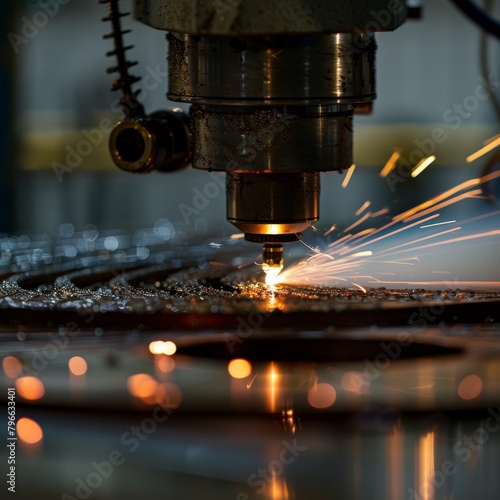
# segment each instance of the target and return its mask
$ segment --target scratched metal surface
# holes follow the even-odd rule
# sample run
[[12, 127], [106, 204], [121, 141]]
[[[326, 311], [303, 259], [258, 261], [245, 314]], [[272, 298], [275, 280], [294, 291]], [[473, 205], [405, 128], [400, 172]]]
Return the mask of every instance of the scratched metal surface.
[[[123, 499], [188, 499], [201, 497], [209, 499], [377, 499], [428, 498], [441, 499], [498, 498], [500, 383], [499, 296], [492, 291], [400, 289], [357, 289], [280, 285], [272, 289], [264, 285], [253, 255], [204, 243], [180, 250], [154, 233], [134, 239], [126, 235], [97, 236], [91, 231], [72, 240], [3, 240], [0, 308], [0, 399], [5, 400], [8, 387], [17, 387], [17, 417], [33, 419], [43, 432], [42, 440], [34, 444], [17, 441], [17, 497], [23, 500], [64, 498]], [[122, 459], [106, 477], [88, 476], [116, 450]], [[172, 355], [151, 352], [156, 342], [174, 342], [177, 351]], [[249, 370], [238, 379], [230, 368], [234, 359], [245, 359]], [[69, 368], [73, 357], [85, 359], [86, 373], [76, 376]], [[276, 465], [284, 449], [295, 451], [293, 463]], [[2, 462], [7, 462], [7, 448], [3, 447]], [[35, 398], [28, 388], [39, 388]]]

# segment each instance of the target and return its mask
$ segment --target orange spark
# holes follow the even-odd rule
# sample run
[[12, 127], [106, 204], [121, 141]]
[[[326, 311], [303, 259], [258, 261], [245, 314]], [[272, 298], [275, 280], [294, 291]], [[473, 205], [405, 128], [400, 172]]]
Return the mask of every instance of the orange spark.
[[368, 200], [355, 212], [355, 216], [359, 216], [362, 213], [371, 205], [371, 201], [368, 201]]
[[387, 208], [384, 208], [377, 212], [372, 213], [372, 218], [374, 218], [378, 217], [382, 215], [384, 215], [390, 212], [391, 211]]
[[397, 162], [401, 156], [401, 152], [399, 150], [395, 150], [379, 174], [381, 178], [384, 178], [388, 176], [394, 169], [397, 163]]
[[411, 173], [411, 177], [416, 178], [421, 173], [436, 160], [436, 156], [433, 155], [428, 157], [421, 160], [414, 168]]
[[345, 177], [342, 183], [342, 188], [346, 188], [350, 181], [356, 167], [355, 163], [354, 165], [353, 163], [350, 168], [349, 168]]
[[442, 201], [468, 188], [474, 187], [492, 180], [500, 176], [500, 171], [494, 171], [480, 178], [471, 179], [460, 184], [442, 193], [431, 199], [424, 202], [419, 205], [400, 214], [394, 217], [393, 220], [403, 220], [414, 214], [418, 213], [437, 204]]
[[[378, 256], [379, 255], [385, 255], [389, 254], [398, 253], [394, 251], [404, 247], [430, 239], [431, 239], [461, 230], [461, 227], [457, 227], [447, 230], [414, 240], [392, 247], [385, 251], [379, 252]], [[407, 249], [407, 251], [413, 251], [414, 247], [409, 248], [411, 249]]]
[[499, 138], [493, 140], [483, 147], [477, 151], [466, 158], [466, 162], [470, 163], [491, 151], [497, 147], [500, 146], [500, 137], [497, 137]]
[[333, 224], [324, 234], [324, 236], [326, 236], [333, 232], [336, 228], [336, 224]]
[[482, 194], [482, 192], [479, 188], [462, 194], [440, 203], [431, 208], [428, 209], [410, 216], [404, 219], [403, 222], [408, 222], [420, 217], [424, 216], [433, 212], [449, 206], [455, 204], [460, 201], [476, 197]]
[[500, 138], [500, 134], [497, 134], [489, 138], [484, 141], [483, 140], [483, 145], [487, 145], [494, 141], [498, 138]]
[[367, 212], [366, 214], [357, 221], [343, 231], [343, 233], [345, 233], [353, 229], [371, 217], [371, 212]]

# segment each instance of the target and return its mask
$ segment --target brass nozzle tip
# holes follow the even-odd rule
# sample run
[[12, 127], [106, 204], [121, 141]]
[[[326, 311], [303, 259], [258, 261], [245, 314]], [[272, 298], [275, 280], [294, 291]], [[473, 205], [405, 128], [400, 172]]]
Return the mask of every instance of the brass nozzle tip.
[[266, 243], [263, 247], [263, 256], [264, 264], [266, 264], [270, 267], [283, 267], [283, 245], [276, 243]]

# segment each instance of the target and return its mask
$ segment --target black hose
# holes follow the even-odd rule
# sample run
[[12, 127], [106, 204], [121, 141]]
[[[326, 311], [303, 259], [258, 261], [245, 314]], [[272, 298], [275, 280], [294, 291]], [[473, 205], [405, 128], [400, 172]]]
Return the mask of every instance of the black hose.
[[478, 6], [473, 0], [451, 0], [463, 13], [484, 30], [497, 37], [500, 38], [500, 22], [495, 19], [491, 16], [483, 9]]

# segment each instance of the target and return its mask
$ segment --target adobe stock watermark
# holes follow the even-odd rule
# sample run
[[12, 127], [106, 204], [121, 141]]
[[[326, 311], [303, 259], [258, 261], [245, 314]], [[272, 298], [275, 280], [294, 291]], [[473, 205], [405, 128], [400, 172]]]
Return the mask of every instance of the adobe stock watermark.
[[[403, 183], [410, 177], [414, 166], [423, 159], [434, 154], [438, 145], [445, 143], [450, 138], [450, 134], [442, 127], [435, 127], [427, 138], [419, 139], [415, 139], [414, 142], [417, 147], [408, 154], [407, 158], [399, 157], [397, 168], [387, 176], [386, 180], [391, 191], [394, 192], [397, 184]], [[477, 77], [478, 83], [473, 93], [464, 98], [462, 102], [455, 103], [443, 113], [442, 118], [443, 122], [448, 125], [451, 130], [455, 131], [461, 127], [465, 120], [468, 120], [480, 107], [482, 102], [487, 101], [497, 90], [500, 86], [500, 81], [496, 80], [491, 74], [488, 80], [481, 76]]]
[[234, 354], [236, 344], [242, 344], [254, 334], [260, 332], [265, 319], [272, 314], [272, 310], [264, 312], [260, 311], [250, 312], [247, 316], [237, 316], [237, 325], [235, 333], [224, 333], [223, 337], [230, 354]]
[[[74, 172], [82, 163], [84, 159], [88, 157], [107, 140], [114, 126], [114, 121], [108, 118], [102, 118], [99, 123], [97, 128], [87, 129], [81, 131], [82, 138], [74, 145], [67, 145], [64, 150], [65, 156], [63, 161], [56, 161], [52, 162], [51, 166], [59, 182], [62, 182], [65, 174]], [[146, 68], [146, 74], [137, 86], [139, 93], [137, 99], [138, 102], [142, 102], [147, 96], [149, 92], [156, 90], [160, 84], [166, 80], [168, 73], [161, 70], [159, 63], [155, 68], [148, 66]], [[120, 97], [113, 101], [110, 108], [112, 112], [124, 114], [120, 101]], [[131, 108], [135, 104], [131, 103]]]
[[85, 477], [79, 477], [75, 478], [76, 487], [73, 494], [65, 493], [61, 494], [61, 500], [87, 500], [93, 495], [94, 491], [101, 487], [105, 481], [111, 477], [115, 470], [124, 464], [127, 459], [127, 454], [133, 453], [139, 449], [142, 443], [148, 440], [151, 435], [155, 433], [159, 426], [168, 420], [178, 406], [169, 404], [169, 399], [167, 395], [166, 405], [159, 401], [152, 411], [150, 416], [143, 419], [138, 426], [132, 426], [120, 436], [120, 447], [112, 450], [104, 460], [100, 462], [93, 461], [90, 465], [91, 469]]
[[416, 486], [418, 491], [411, 487], [407, 489], [408, 495], [406, 500], [424, 500], [428, 498], [434, 498], [434, 493], [445, 485], [448, 478], [452, 477], [459, 472], [459, 465], [466, 463], [475, 457], [489, 439], [491, 434], [497, 433], [500, 429], [500, 407], [495, 410], [492, 407], [487, 410], [488, 415], [480, 427], [476, 428], [472, 434], [465, 434], [455, 442], [452, 448], [454, 458], [447, 458], [433, 471], [432, 475], [420, 484]]
[[214, 199], [216, 199], [221, 193], [225, 193], [226, 183], [226, 172], [210, 172], [210, 176], [213, 181], [208, 181], [201, 189], [196, 187], [192, 189], [193, 196], [190, 204], [185, 203], [181, 203], [178, 205], [178, 209], [184, 221], [187, 225], [191, 224], [192, 217], [198, 217], [203, 211], [207, 209]]
[[[37, 376], [48, 367], [50, 363], [54, 361], [68, 346], [71, 338], [74, 338], [81, 334], [82, 330], [76, 322], [68, 322], [67, 324], [59, 326], [57, 333], [51, 333], [48, 335], [49, 339], [44, 345], [36, 349], [31, 349], [30, 354], [30, 358], [22, 364], [22, 372], [15, 377], [32, 376]], [[22, 335], [21, 331], [18, 335]]]
[[27, 45], [29, 41], [36, 37], [42, 28], [43, 29], [48, 24], [50, 20], [57, 16], [60, 11], [61, 6], [68, 4], [72, 0], [40, 0], [36, 3], [38, 10], [29, 17], [23, 16], [20, 21], [21, 21], [20, 33], [11, 32], [6, 35], [16, 55], [20, 52], [22, 46]]
[[364, 368], [362, 373], [352, 372], [347, 373], [345, 383], [348, 390], [358, 395], [366, 392], [371, 383], [380, 377], [382, 373], [386, 371], [394, 361], [398, 360], [406, 349], [412, 345], [415, 340], [415, 336], [425, 332], [429, 325], [435, 325], [440, 317], [445, 312], [445, 306], [441, 304], [428, 307], [423, 307], [412, 313], [408, 320], [408, 325], [412, 328], [411, 332], [403, 331], [397, 335], [396, 340], [380, 343], [380, 351], [373, 360], [367, 359], [364, 360]]
[[[285, 470], [285, 467], [290, 465], [308, 448], [305, 446], [301, 446], [297, 443], [297, 439], [295, 437], [291, 443], [285, 440], [281, 443], [283, 447], [278, 456], [273, 460], [264, 468], [260, 468], [254, 473], [249, 476], [246, 483], [251, 487], [256, 489], [256, 493], [259, 495], [263, 494], [275, 478], [282, 476]], [[247, 493], [241, 492], [236, 496], [236, 500], [251, 500], [251, 497]]]

